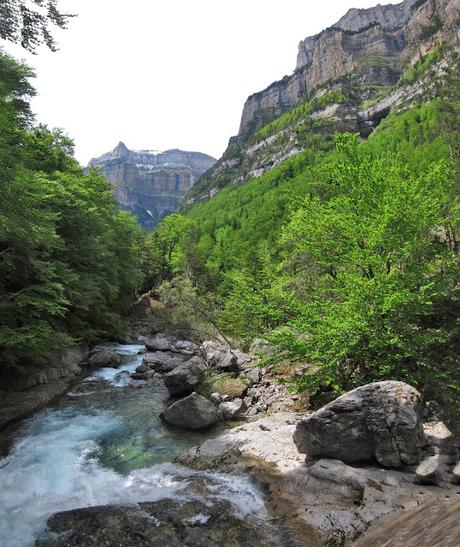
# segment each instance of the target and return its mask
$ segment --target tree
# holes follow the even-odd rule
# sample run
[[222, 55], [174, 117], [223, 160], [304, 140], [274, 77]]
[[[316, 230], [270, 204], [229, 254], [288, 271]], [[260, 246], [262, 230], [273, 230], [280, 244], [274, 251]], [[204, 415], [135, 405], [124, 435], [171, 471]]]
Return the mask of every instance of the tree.
[[287, 352], [321, 366], [315, 379], [332, 383], [338, 389], [348, 389], [361, 383], [382, 379], [403, 379], [423, 387], [444, 376], [454, 386], [453, 369], [442, 371], [447, 348], [453, 348], [458, 337], [458, 326], [452, 317], [459, 306], [457, 256], [447, 239], [451, 189], [453, 184], [452, 173], [443, 161], [433, 163], [424, 174], [415, 177], [397, 161], [377, 160], [360, 148], [355, 135], [339, 135], [337, 145], [341, 157], [322, 171], [326, 181], [319, 181], [320, 194], [311, 192], [283, 231], [282, 242], [285, 247], [285, 286], [290, 297], [295, 296], [301, 310], [276, 337]]
[[56, 45], [49, 27], [53, 25], [58, 28], [65, 29], [69, 18], [74, 16], [70, 14], [64, 14], [59, 11], [57, 5], [57, 0], [2, 0], [0, 3], [0, 38], [16, 43], [20, 43], [22, 47], [33, 53], [39, 45], [44, 44], [52, 51], [56, 51]]

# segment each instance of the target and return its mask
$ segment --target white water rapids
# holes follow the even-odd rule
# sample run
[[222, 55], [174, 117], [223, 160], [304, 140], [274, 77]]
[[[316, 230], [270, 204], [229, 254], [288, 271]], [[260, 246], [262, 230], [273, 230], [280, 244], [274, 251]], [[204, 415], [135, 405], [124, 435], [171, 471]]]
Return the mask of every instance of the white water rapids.
[[157, 417], [168, 398], [164, 388], [151, 389], [139, 382], [132, 382], [123, 371], [132, 372], [142, 360], [142, 356], [137, 354], [141, 346], [116, 346], [116, 350], [125, 357], [126, 362], [119, 369], [99, 369], [57, 403], [39, 412], [24, 422], [17, 432], [7, 457], [0, 459], [0, 547], [25, 547], [33, 544], [38, 535], [45, 529], [47, 517], [56, 512], [89, 506], [154, 501], [165, 498], [188, 499], [194, 495], [187, 487], [192, 480], [198, 477], [210, 479], [213, 485], [206, 496], [231, 500], [240, 514], [263, 513], [264, 505], [261, 495], [247, 478], [208, 472], [197, 472], [170, 463], [178, 452], [203, 440], [204, 433], [188, 434], [167, 429]]

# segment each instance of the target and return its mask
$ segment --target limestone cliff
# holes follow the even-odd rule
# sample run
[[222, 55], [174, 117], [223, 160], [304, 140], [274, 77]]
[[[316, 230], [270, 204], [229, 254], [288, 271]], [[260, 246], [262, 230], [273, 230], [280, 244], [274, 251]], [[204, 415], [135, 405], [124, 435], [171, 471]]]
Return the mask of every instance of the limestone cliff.
[[122, 209], [131, 211], [137, 217], [140, 224], [147, 229], [153, 228], [163, 217], [177, 210], [183, 197], [191, 188], [200, 175], [213, 166], [216, 160], [206, 154], [195, 152], [187, 152], [175, 149], [162, 152], [146, 150], [134, 151], [128, 149], [122, 141], [112, 151], [90, 161], [90, 166], [98, 166], [113, 185], [116, 201]]
[[[230, 139], [229, 146], [221, 159], [197, 183], [185, 198], [185, 204], [189, 206], [198, 201], [210, 198], [223, 187], [242, 183], [251, 178], [257, 177], [286, 159], [309, 147], [315, 138], [339, 131], [359, 131], [365, 138], [391, 110], [407, 108], [421, 97], [428, 98], [435, 95], [434, 84], [442, 75], [442, 66], [454, 59], [459, 49], [460, 0], [405, 0], [399, 4], [379, 6], [368, 9], [351, 9], [335, 24], [321, 32], [300, 42], [296, 67], [292, 75], [287, 76], [248, 98], [244, 106], [238, 135]], [[430, 71], [417, 77], [416, 81], [409, 81], [403, 77], [418, 60], [439, 48], [441, 44], [447, 44], [450, 50]]]

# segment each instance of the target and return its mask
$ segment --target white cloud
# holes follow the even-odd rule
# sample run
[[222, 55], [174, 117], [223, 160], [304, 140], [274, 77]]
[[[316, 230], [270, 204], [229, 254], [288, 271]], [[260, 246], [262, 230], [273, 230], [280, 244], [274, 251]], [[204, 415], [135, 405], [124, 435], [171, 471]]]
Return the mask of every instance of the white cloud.
[[38, 120], [63, 129], [76, 141], [76, 157], [85, 165], [90, 158], [112, 149], [121, 139], [132, 149], [156, 149], [179, 148], [204, 152], [219, 157], [226, 147], [229, 137], [237, 133], [243, 104], [247, 96], [260, 90], [295, 68], [298, 41], [334, 23], [351, 7], [371, 7], [377, 0], [324, 0], [320, 2], [305, 0], [130, 0], [60, 0], [61, 10], [78, 14], [65, 31], [56, 33], [60, 51], [52, 53], [43, 48], [33, 57], [17, 46], [5, 48], [37, 69], [35, 86], [39, 93], [32, 103]]

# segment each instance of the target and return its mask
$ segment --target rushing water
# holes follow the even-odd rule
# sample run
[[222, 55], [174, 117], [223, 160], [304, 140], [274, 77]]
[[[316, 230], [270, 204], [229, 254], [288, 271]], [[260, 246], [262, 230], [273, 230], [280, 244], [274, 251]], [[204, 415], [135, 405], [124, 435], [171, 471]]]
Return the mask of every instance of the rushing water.
[[139, 345], [118, 345], [114, 348], [121, 354], [125, 362], [117, 369], [105, 368], [97, 370], [55, 403], [24, 422], [16, 432], [9, 454], [0, 461], [0, 547], [20, 547], [33, 545], [35, 539], [45, 528], [47, 518], [55, 512], [94, 505], [151, 501], [171, 497], [188, 499], [192, 494], [188, 484], [198, 476], [212, 481], [212, 496], [231, 500], [242, 514], [263, 512], [263, 501], [254, 486], [244, 478], [214, 473], [198, 473], [170, 463], [179, 452], [206, 439], [205, 433], [188, 433], [166, 427], [158, 417], [168, 398], [167, 390], [161, 385], [154, 386], [130, 379], [129, 375], [142, 361]]

